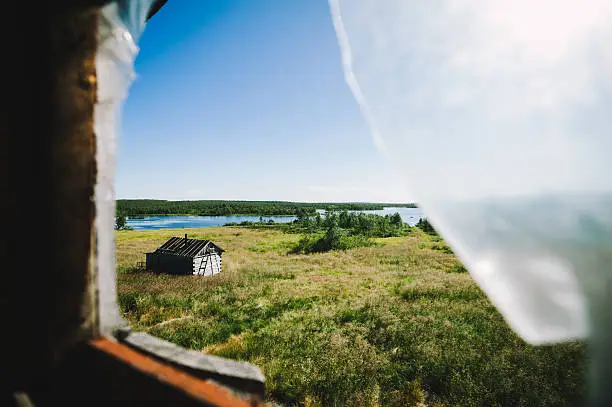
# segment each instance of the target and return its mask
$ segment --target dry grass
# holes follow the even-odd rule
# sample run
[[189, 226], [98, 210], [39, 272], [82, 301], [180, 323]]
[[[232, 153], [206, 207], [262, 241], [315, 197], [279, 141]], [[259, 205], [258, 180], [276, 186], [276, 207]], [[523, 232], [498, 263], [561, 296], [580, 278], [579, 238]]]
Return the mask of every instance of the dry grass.
[[[320, 406], [335, 405], [451, 406], [458, 405], [577, 405], [583, 392], [584, 349], [580, 343], [541, 347], [529, 347], [513, 333], [467, 273], [462, 273], [457, 259], [445, 249], [443, 243], [416, 231], [405, 237], [378, 239], [379, 245], [343, 251], [303, 255], [288, 255], [289, 248], [301, 237], [272, 230], [212, 228], [175, 231], [122, 231], [117, 233], [117, 249], [119, 302], [125, 316], [136, 328], [190, 348], [257, 364], [264, 370], [269, 401], [286, 405]], [[211, 239], [227, 250], [223, 259], [224, 271], [214, 278], [157, 275], [127, 272], [144, 259], [144, 252], [153, 250], [170, 237], [183, 235]]]

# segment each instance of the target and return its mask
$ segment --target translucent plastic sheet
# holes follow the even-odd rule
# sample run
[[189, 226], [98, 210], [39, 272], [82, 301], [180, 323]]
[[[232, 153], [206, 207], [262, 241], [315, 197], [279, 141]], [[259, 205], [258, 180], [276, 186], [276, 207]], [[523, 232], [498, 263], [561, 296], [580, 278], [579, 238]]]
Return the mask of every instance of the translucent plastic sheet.
[[401, 0], [329, 0], [340, 44], [347, 81], [371, 127], [375, 143], [404, 175], [410, 192], [439, 232], [446, 238], [472, 275], [518, 334], [533, 344], [585, 337], [591, 331], [590, 318], [606, 299], [612, 265], [612, 148], [610, 102], [612, 98], [612, 3], [607, 1], [527, 0], [446, 0], [421, 2]]
[[97, 93], [98, 102], [95, 109], [95, 130], [97, 138], [97, 153], [98, 176], [95, 193], [96, 205], [96, 226], [97, 270], [100, 324], [101, 331], [107, 333], [123, 323], [116, 302], [114, 215], [115, 209], [114, 177], [115, 169], [115, 140], [119, 127], [120, 111], [130, 85], [134, 77], [133, 64], [138, 51], [137, 42], [144, 28], [147, 14], [154, 0], [124, 0], [110, 3], [102, 9], [99, 25], [99, 43], [96, 64], [98, 86]]

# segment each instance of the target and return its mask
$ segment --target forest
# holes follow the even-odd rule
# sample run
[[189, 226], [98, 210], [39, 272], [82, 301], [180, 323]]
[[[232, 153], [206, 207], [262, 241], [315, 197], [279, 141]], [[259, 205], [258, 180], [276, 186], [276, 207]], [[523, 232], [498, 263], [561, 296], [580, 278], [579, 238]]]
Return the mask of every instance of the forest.
[[190, 215], [213, 216], [248, 215], [272, 216], [277, 215], [289, 215], [296, 216], [300, 214], [314, 215], [317, 209], [329, 211], [358, 210], [379, 210], [385, 207], [418, 207], [413, 203], [400, 204], [394, 203], [307, 203], [280, 201], [248, 201], [212, 200], [176, 201], [145, 199], [117, 200], [117, 213], [128, 217], [152, 215]]

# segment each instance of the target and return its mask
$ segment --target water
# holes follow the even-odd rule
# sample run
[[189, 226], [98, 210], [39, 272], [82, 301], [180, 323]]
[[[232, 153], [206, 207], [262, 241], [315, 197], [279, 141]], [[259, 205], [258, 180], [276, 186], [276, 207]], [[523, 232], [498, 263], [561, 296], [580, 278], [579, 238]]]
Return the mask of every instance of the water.
[[[245, 221], [258, 222], [261, 216], [251, 216], [146, 216], [141, 219], [127, 219], [127, 225], [136, 230], [179, 229], [177, 228], [202, 228], [222, 226], [228, 223], [239, 223]], [[378, 210], [351, 211], [357, 213], [361, 212], [382, 215], [392, 214], [398, 212], [404, 222], [412, 226], [416, 224], [421, 217], [421, 213], [418, 208], [390, 207]], [[263, 216], [264, 223], [270, 219], [277, 223], [286, 223], [294, 221], [296, 216]]]
[[[244, 221], [259, 222], [260, 216], [146, 216], [141, 219], [127, 219], [127, 225], [136, 230], [149, 230], [166, 229], [189, 228], [202, 228], [222, 226], [231, 222], [239, 223]], [[271, 219], [276, 223], [286, 223], [294, 220], [296, 216], [263, 216], [264, 221]]]

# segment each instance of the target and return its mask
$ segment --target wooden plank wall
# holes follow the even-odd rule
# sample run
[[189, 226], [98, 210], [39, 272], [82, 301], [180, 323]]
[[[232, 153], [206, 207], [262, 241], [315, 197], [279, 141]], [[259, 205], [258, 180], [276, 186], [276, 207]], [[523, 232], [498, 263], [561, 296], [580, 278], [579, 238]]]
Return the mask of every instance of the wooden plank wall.
[[[217, 253], [213, 252], [202, 256], [195, 257], [193, 261], [193, 273], [197, 275], [198, 271], [200, 275], [211, 276], [220, 273], [222, 269], [222, 263], [221, 256]], [[210, 256], [206, 265], [205, 269], [200, 270], [201, 264], [202, 262], [206, 262], [208, 256]]]

